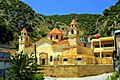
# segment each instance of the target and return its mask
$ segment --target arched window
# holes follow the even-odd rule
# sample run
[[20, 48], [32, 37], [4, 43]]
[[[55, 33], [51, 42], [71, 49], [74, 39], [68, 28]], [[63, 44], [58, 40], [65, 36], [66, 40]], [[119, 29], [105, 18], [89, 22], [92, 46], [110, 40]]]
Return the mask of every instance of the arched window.
[[27, 33], [24, 33], [25, 36], [27, 36]]
[[22, 36], [21, 39], [20, 37], [21, 41], [23, 40]]
[[73, 25], [72, 26], [73, 28]]
[[58, 39], [58, 35], [56, 35], [56, 39]]
[[79, 34], [79, 30], [77, 30], [77, 34]]
[[53, 58], [52, 60], [52, 56], [50, 56], [50, 62], [52, 62]]
[[52, 39], [52, 34], [50, 37], [51, 41]]
[[64, 60], [63, 58], [63, 61], [67, 61], [69, 60], [65, 58]]
[[72, 34], [74, 34], [74, 30], [72, 28], [71, 33]]
[[77, 62], [78, 61], [82, 60], [82, 58], [77, 58]]

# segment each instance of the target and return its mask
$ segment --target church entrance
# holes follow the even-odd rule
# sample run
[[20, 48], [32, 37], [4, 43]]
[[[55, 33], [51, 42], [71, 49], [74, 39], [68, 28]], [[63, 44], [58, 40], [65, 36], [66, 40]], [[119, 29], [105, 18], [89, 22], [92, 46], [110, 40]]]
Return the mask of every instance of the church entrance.
[[43, 58], [42, 61], [42, 65], [45, 65], [45, 58]]
[[48, 63], [48, 54], [43, 52], [42, 53], [41, 52], [39, 56], [40, 62], [40, 64], [43, 65], [47, 65]]

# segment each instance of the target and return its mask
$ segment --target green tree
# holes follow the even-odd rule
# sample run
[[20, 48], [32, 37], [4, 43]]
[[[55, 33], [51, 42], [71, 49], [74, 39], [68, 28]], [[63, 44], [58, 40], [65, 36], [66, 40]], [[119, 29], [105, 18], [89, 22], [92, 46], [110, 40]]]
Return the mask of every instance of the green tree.
[[10, 68], [8, 70], [8, 77], [7, 75], [6, 80], [35, 80], [33, 78], [35, 77], [33, 76], [37, 74], [36, 70], [37, 71], [38, 70], [38, 66], [35, 62], [34, 55], [33, 54], [27, 55], [29, 54], [21, 54], [23, 53], [20, 54], [16, 56], [11, 56], [10, 61]]
[[111, 6], [103, 11], [103, 13], [104, 15], [98, 18], [98, 20], [96, 30], [98, 32], [102, 35], [100, 36], [112, 36], [113, 35], [112, 31], [113, 33], [115, 29], [116, 30], [120, 29], [120, 0], [118, 0], [116, 4], [112, 6]]
[[40, 74], [37, 74], [33, 76], [33, 80], [44, 80], [44, 76]]

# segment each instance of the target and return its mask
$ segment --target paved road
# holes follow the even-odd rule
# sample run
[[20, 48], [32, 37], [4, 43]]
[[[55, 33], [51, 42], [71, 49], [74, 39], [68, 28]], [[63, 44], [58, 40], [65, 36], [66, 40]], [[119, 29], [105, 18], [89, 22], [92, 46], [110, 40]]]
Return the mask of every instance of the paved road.
[[111, 76], [111, 73], [106, 73], [108, 74], [97, 75], [99, 76], [93, 76], [80, 78], [48, 78], [48, 77], [44, 79], [47, 80], [106, 80], [107, 79], [110, 74]]

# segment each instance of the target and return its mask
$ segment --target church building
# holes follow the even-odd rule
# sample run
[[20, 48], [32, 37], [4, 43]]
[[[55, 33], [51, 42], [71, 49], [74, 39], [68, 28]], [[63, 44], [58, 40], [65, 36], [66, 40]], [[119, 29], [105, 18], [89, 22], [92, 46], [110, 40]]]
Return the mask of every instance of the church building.
[[[37, 63], [41, 65], [77, 65], [92, 64], [94, 63], [94, 59], [93, 50], [91, 48], [83, 47], [82, 45], [82, 41], [80, 40], [81, 34], [81, 33], [80, 29], [76, 27], [77, 23], [78, 22], [74, 19], [73, 19], [68, 30], [67, 29], [66, 34], [68, 38], [69, 39], [64, 39], [64, 37], [65, 33], [60, 30], [56, 28], [55, 28], [48, 33], [47, 38], [42, 38], [38, 41], [35, 43], [33, 43], [37, 46], [36, 47]], [[28, 37], [27, 32], [24, 27], [23, 30], [21, 32], [21, 36], [19, 38], [19, 52], [30, 53], [34, 52], [34, 46], [30, 46], [29, 35]]]

